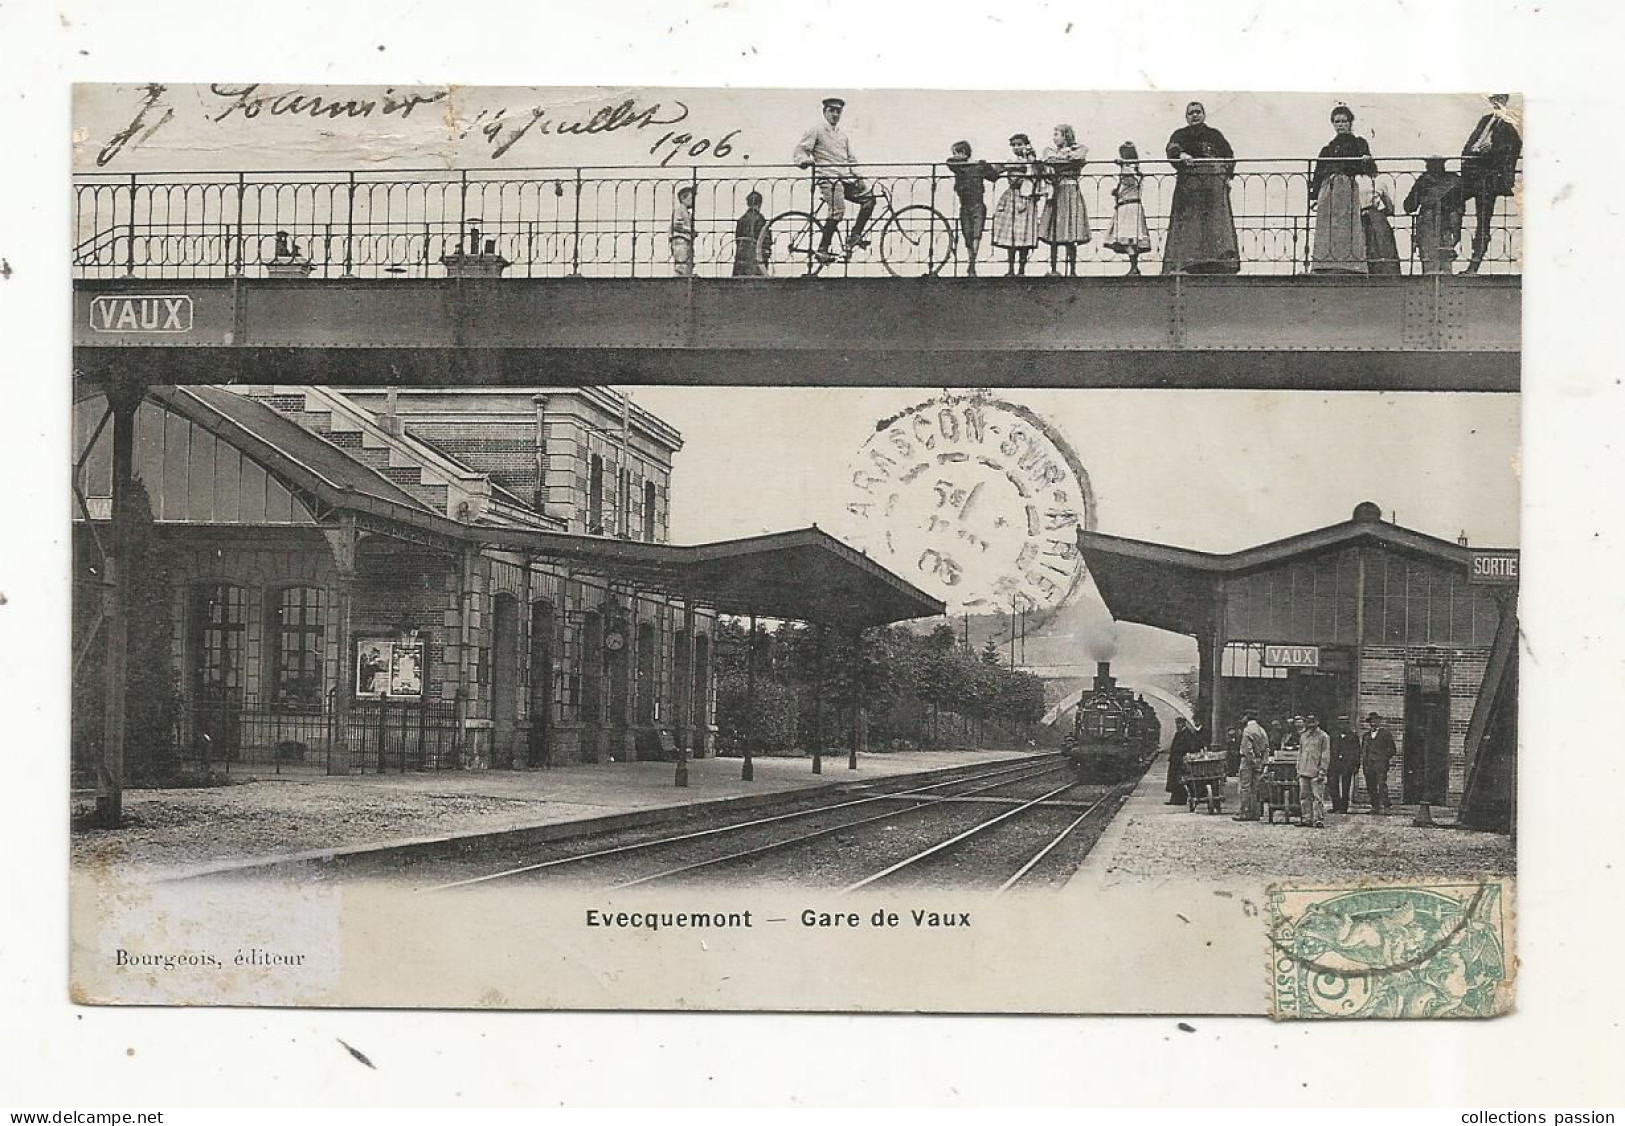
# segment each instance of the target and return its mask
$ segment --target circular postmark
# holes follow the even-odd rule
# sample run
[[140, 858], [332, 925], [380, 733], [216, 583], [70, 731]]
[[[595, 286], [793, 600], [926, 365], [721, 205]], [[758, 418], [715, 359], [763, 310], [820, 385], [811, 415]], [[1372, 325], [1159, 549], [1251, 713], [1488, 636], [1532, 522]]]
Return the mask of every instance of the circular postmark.
[[1095, 527], [1095, 501], [1085, 469], [1059, 433], [1029, 409], [982, 394], [937, 397], [881, 421], [851, 462], [846, 510], [850, 531], [869, 554], [948, 605], [950, 613], [1052, 612], [1076, 594], [1086, 573], [1076, 541], [1077, 529]]

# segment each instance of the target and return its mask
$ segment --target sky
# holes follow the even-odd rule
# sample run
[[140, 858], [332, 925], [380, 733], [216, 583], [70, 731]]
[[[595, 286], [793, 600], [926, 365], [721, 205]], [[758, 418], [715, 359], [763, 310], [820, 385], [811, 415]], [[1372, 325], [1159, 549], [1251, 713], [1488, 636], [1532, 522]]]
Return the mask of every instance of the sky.
[[[261, 85], [240, 81], [215, 86], [175, 84], [152, 95], [141, 85], [85, 85], [75, 89], [73, 170], [110, 172], [283, 169], [517, 168], [575, 164], [624, 165], [718, 163], [740, 167], [786, 164], [801, 132], [820, 123], [820, 98], [831, 93], [848, 99], [843, 125], [860, 160], [878, 163], [941, 161], [958, 138], [970, 141], [979, 156], [1003, 158], [1011, 132], [1028, 132], [1042, 149], [1056, 123], [1071, 123], [1093, 159], [1115, 160], [1119, 143], [1134, 139], [1143, 157], [1160, 153], [1170, 132], [1183, 125], [1183, 107], [1192, 97], [1206, 104], [1209, 123], [1224, 132], [1240, 157], [1310, 158], [1333, 136], [1328, 114], [1339, 100], [1356, 112], [1355, 129], [1380, 156], [1457, 155], [1486, 106], [1485, 93], [1245, 93], [1204, 90], [1120, 91], [1011, 91], [637, 87], [562, 88]], [[591, 122], [595, 111], [631, 102], [621, 116], [601, 118], [591, 133], [549, 132], [553, 126]], [[337, 101], [346, 107], [338, 118], [321, 111]]]
[[[1502, 394], [1155, 390], [1071, 390], [997, 391], [997, 398], [1035, 410], [1073, 448], [1090, 479], [1098, 506], [1098, 531], [1208, 551], [1229, 552], [1347, 519], [1358, 502], [1370, 499], [1407, 527], [1452, 540], [1464, 530], [1472, 543], [1507, 546], [1519, 541], [1519, 396]], [[622, 389], [635, 401], [678, 427], [686, 442], [674, 465], [672, 531], [678, 543], [728, 538], [817, 523], [831, 530], [842, 529], [851, 460], [880, 420], [943, 393], [927, 389], [634, 387]]]
[[[1519, 544], [1520, 480], [1520, 396], [1503, 394], [1151, 390], [999, 390], [996, 398], [1034, 411], [1077, 456], [1094, 492], [1098, 532], [1224, 554], [1346, 520], [1360, 501], [1372, 500], [1401, 525], [1453, 542], [1462, 532], [1475, 545], [1509, 547]], [[944, 393], [920, 388], [637, 387], [620, 389], [680, 430], [686, 443], [674, 462], [671, 526], [673, 542], [691, 543], [748, 536], [815, 524], [873, 555], [954, 611], [967, 589], [945, 585], [913, 557], [888, 556], [869, 524], [846, 513], [855, 456], [880, 421]], [[1030, 626], [1024, 652], [1028, 663], [1053, 667], [1113, 656], [1127, 675], [1194, 661], [1191, 642], [1144, 626], [1115, 625], [1088, 579], [1071, 599]], [[1002, 616], [973, 628], [971, 640], [1008, 638]]]

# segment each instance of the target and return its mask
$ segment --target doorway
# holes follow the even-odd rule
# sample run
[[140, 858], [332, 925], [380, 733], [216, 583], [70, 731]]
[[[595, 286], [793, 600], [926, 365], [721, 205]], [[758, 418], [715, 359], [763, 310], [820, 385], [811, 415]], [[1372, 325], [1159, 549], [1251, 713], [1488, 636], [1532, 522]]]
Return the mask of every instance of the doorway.
[[516, 764], [518, 680], [518, 602], [512, 595], [502, 594], [495, 597], [493, 607], [491, 686], [495, 764], [511, 768]]
[[554, 675], [553, 642], [555, 621], [552, 605], [546, 602], [535, 602], [531, 608], [529, 662], [529, 730], [527, 740], [526, 765], [532, 767], [552, 767], [552, 716]]
[[1448, 796], [1449, 768], [1449, 686], [1448, 667], [1442, 664], [1407, 664], [1402, 757], [1402, 802], [1409, 804], [1422, 803], [1445, 804]]

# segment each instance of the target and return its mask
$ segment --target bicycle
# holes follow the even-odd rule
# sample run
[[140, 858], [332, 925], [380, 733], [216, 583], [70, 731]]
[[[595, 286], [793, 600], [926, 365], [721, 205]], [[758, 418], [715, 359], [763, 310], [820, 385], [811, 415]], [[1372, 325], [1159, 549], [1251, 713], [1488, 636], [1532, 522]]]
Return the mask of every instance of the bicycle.
[[[896, 208], [890, 192], [880, 181], [870, 186], [878, 202], [868, 228], [871, 238], [877, 238], [881, 262], [893, 277], [936, 276], [955, 256], [958, 230], [936, 207], [921, 203]], [[791, 264], [806, 276], [817, 276], [827, 265], [850, 261], [857, 247], [846, 247], [844, 230], [838, 228], [827, 252], [819, 252], [823, 230], [829, 215], [829, 203], [822, 199], [812, 211], [793, 210], [780, 213], [768, 221], [758, 237], [758, 252], [771, 266], [775, 248], [780, 248], [784, 256], [777, 260]]]

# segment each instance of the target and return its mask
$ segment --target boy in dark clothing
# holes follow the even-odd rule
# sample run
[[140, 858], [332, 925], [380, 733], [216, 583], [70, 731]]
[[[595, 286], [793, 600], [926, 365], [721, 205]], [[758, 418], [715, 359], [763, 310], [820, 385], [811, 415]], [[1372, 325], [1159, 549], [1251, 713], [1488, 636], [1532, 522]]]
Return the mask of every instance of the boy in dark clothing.
[[766, 221], [761, 211], [763, 200], [761, 193], [752, 190], [746, 197], [747, 209], [736, 221], [733, 277], [767, 276], [767, 264], [771, 257], [771, 247], [762, 238], [766, 225]]
[[960, 227], [966, 246], [968, 262], [967, 276], [977, 276], [976, 265], [980, 242], [986, 222], [985, 184], [997, 180], [999, 172], [985, 162], [972, 160], [972, 148], [966, 140], [953, 143], [947, 163], [955, 178], [955, 191], [960, 203]]
[[1425, 170], [1417, 179], [1403, 202], [1405, 213], [1414, 214], [1413, 239], [1425, 274], [1451, 273], [1461, 235], [1465, 205], [1461, 177], [1445, 170], [1445, 157], [1433, 156], [1425, 160]]

